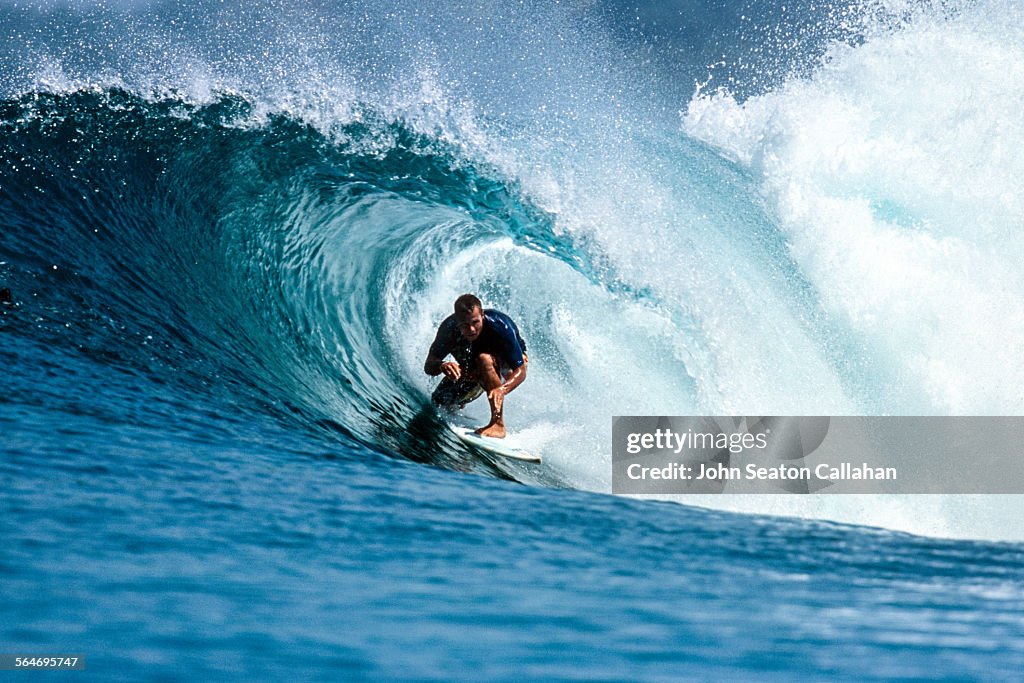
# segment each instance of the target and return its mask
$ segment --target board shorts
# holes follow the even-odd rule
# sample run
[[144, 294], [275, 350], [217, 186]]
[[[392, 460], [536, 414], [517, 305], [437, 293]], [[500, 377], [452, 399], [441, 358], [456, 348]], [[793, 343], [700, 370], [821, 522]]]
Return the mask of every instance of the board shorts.
[[484, 393], [483, 387], [474, 380], [462, 379], [454, 382], [445, 376], [431, 395], [431, 401], [435, 406], [451, 408], [461, 408], [477, 398]]
[[[477, 381], [467, 378], [468, 373], [465, 366], [460, 365], [462, 372], [462, 378], [454, 382], [445, 376], [431, 395], [431, 401], [435, 406], [452, 409], [461, 408], [484, 394], [484, 389]], [[498, 371], [504, 379], [512, 373], [513, 369], [501, 364]]]

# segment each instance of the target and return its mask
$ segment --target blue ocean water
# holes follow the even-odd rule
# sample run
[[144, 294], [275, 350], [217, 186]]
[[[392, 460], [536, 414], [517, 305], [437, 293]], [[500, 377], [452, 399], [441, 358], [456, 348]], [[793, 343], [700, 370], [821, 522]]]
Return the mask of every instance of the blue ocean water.
[[[0, 387], [0, 516], [2, 520], [0, 653], [84, 653], [89, 677], [106, 680], [277, 679], [810, 679], [1014, 678], [1024, 665], [1024, 516], [1016, 496], [723, 497], [639, 500], [610, 496], [610, 418], [617, 414], [1017, 414], [1022, 407], [1024, 196], [1020, 189], [1022, 10], [1011, 2], [657, 3], [638, 8], [623, 3], [205, 2], [122, 2], [0, 3], [0, 290], [0, 338], [5, 359]], [[464, 290], [515, 317], [531, 347], [530, 379], [508, 399], [508, 426], [545, 458], [541, 467], [487, 460], [456, 441], [431, 408], [421, 363], [437, 324]]]

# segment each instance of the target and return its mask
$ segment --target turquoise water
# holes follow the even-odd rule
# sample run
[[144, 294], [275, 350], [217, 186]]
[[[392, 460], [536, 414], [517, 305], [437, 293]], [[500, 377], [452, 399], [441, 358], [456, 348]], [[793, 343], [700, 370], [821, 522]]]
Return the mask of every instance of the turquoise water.
[[[0, 283], [12, 300], [0, 303], [2, 521], [0, 652], [84, 653], [89, 678], [108, 679], [751, 679], [1014, 678], [1024, 663], [1024, 537], [1015, 497], [701, 498], [714, 508], [610, 496], [610, 416], [615, 414], [1014, 414], [1021, 409], [1019, 230], [1024, 204], [1015, 181], [1021, 93], [1013, 64], [1023, 45], [1003, 3], [738, 7], [624, 6], [614, 3], [461, 6], [417, 3], [67, 3], [0, 5]], [[508, 425], [545, 459], [542, 467], [490, 461], [459, 443], [430, 408], [422, 355], [455, 296], [469, 290], [516, 318], [531, 349], [530, 379], [508, 400]], [[952, 64], [968, 76], [943, 90]]]

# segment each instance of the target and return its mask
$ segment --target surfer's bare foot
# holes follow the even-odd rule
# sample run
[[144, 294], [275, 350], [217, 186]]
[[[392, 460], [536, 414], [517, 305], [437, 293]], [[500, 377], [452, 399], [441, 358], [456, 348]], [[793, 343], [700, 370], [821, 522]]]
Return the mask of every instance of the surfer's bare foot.
[[504, 438], [506, 435], [506, 431], [503, 424], [497, 423], [499, 424], [493, 424], [476, 430], [476, 433], [482, 436], [493, 438]]

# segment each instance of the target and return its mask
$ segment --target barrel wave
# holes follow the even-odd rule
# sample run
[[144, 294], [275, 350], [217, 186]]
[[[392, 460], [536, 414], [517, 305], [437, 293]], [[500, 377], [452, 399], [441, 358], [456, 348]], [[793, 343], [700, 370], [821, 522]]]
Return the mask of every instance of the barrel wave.
[[[458, 294], [472, 290], [519, 321], [531, 348], [531, 376], [509, 405], [527, 444], [550, 454], [544, 473], [502, 472], [502, 477], [608, 491], [610, 414], [984, 414], [1016, 411], [1020, 404], [1012, 339], [1020, 337], [1018, 239], [1007, 226], [1019, 212], [1019, 191], [997, 179], [1014, 173], [1000, 145], [1016, 138], [1013, 106], [993, 68], [979, 66], [964, 86], [998, 108], [963, 109], [963, 125], [916, 104], [940, 95], [945, 65], [988, 36], [990, 64], [1010, 64], [1018, 36], [998, 22], [1002, 5], [847, 5], [758, 9], [755, 28], [743, 28], [749, 17], [705, 8], [717, 31], [653, 9], [636, 16], [615, 5], [422, 7], [396, 1], [383, 8], [351, 4], [300, 12], [271, 3], [184, 8], [156, 3], [7, 8], [3, 120], [3, 277], [14, 304], [5, 317], [17, 339], [90, 353], [100, 372], [136, 373], [189, 407], [180, 414], [161, 410], [145, 391], [111, 392], [119, 407], [141, 393], [154, 424], [190, 422], [229, 431], [241, 414], [281, 424], [403, 458], [496, 473], [441, 434], [421, 364], [434, 330]], [[944, 503], [728, 500], [701, 503], [891, 525], [916, 531], [960, 535], [1013, 535], [1001, 524], [968, 527]], [[898, 65], [903, 90], [883, 85], [879, 65]], [[965, 143], [964, 131], [1001, 140], [995, 147]]]
[[[1006, 676], [1020, 671], [1024, 519], [1016, 496], [691, 496], [669, 503], [610, 496], [612, 415], [1014, 414], [1020, 411], [1024, 333], [1019, 146], [1023, 145], [1020, 8], [1009, 2], [619, 2], [206, 1], [0, 2], [0, 430], [1, 516], [8, 524], [0, 593], [13, 618], [0, 626], [0, 651], [81, 649], [104, 678], [389, 679], [751, 678], [769, 670], [788, 680]], [[438, 325], [465, 291], [514, 318], [530, 348], [529, 377], [506, 402], [507, 426], [545, 461], [540, 467], [491, 459], [454, 439], [433, 407], [423, 360]], [[479, 400], [466, 411], [482, 422], [488, 411]]]
[[[27, 95], [5, 103], [4, 172], [9, 179], [5, 210], [12, 238], [3, 249], [6, 277], [18, 298], [11, 322], [36, 342], [71, 344], [110, 369], [136, 373], [212, 412], [237, 416], [237, 408], [294, 422], [302, 429], [328, 429], [403, 457], [444, 464], [460, 450], [438, 438], [436, 415], [424, 405], [429, 386], [419, 367], [434, 330], [460, 291], [471, 289], [523, 321], [537, 368], [517, 412], [537, 444], [563, 452], [575, 440], [562, 475], [547, 474], [546, 482], [600, 488], [607, 482], [602, 444], [606, 411], [586, 412], [595, 394], [621, 411], [656, 408], [669, 395], [686, 400], [689, 410], [788, 392], [791, 405], [802, 401], [795, 389], [816, 374], [843, 401], [812, 324], [814, 302], [764, 216], [756, 213], [718, 227], [704, 213], [720, 203], [695, 197], [715, 180], [698, 163], [726, 166], [700, 147], [676, 147], [685, 162], [677, 172], [694, 197], [673, 203], [701, 216], [701, 230], [673, 236], [660, 201], [676, 188], [662, 178], [638, 189], [655, 207], [627, 206], [643, 223], [622, 236], [607, 230], [591, 207], [546, 211], [544, 191], [532, 191], [475, 147], [363, 106], [324, 127], [281, 111], [260, 111], [250, 98], [224, 94], [198, 104], [176, 95], [145, 96], [114, 87]], [[775, 325], [774, 315], [788, 322], [774, 344], [789, 361], [770, 383], [731, 366], [762, 355], [769, 340], [736, 335], [740, 327]], [[779, 273], [789, 281], [772, 295], [750, 299], [750, 283], [731, 266], [739, 258], [752, 266], [754, 280]], [[620, 177], [569, 199], [589, 202], [605, 191], [626, 191]], [[755, 249], [731, 243], [736, 231], [757, 230]], [[174, 419], [152, 403], [156, 422]], [[637, 355], [637, 341], [660, 352]], [[586, 464], [567, 480], [574, 459]], [[608, 316], [623, 317], [617, 326], [606, 326]]]
[[4, 105], [5, 242], [3, 252], [5, 282], [18, 298], [9, 320], [13, 330], [42, 345], [67, 344], [108, 367], [138, 375], [210, 412], [268, 411], [305, 429], [333, 429], [350, 438], [372, 442], [412, 458], [443, 463], [445, 450], [429, 440], [395, 438], [423, 408], [420, 391], [399, 361], [405, 344], [423, 341], [386, 321], [409, 314], [408, 305], [444, 264], [442, 257], [503, 239], [548, 253], [566, 252], [569, 243], [552, 238], [548, 217], [518, 199], [516, 191], [460, 155], [457, 149], [368, 112], [326, 134], [283, 114], [256, 121], [251, 102], [227, 95], [200, 106], [176, 98], [148, 99], [118, 89], [25, 96]]

